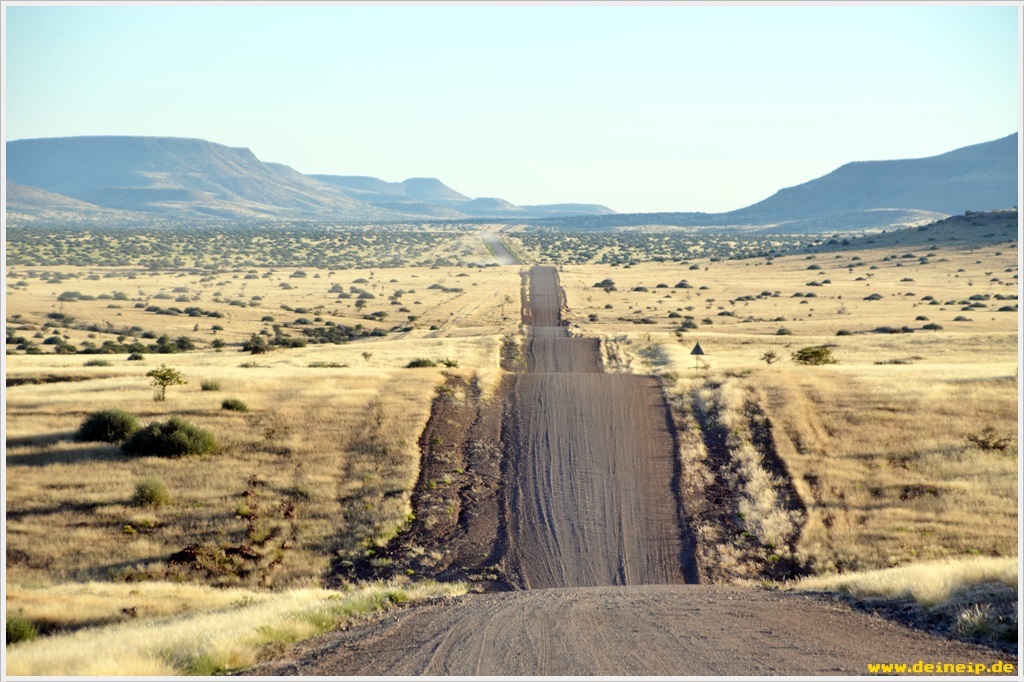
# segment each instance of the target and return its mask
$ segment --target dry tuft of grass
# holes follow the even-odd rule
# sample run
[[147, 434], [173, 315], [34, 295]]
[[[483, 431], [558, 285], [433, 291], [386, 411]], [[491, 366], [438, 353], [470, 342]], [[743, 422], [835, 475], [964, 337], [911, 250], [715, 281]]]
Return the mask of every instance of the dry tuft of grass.
[[958, 595], [980, 584], [995, 583], [1016, 589], [1019, 578], [1019, 560], [1015, 557], [972, 557], [919, 563], [899, 567], [829, 575], [807, 577], [792, 584], [791, 589], [802, 591], [828, 591], [859, 598], [909, 599], [927, 608], [942, 606]]
[[136, 604], [131, 617], [110, 625], [85, 628], [7, 647], [6, 673], [19, 676], [141, 676], [212, 675], [245, 669], [268, 657], [281, 656], [291, 644], [341, 626], [407, 601], [454, 596], [467, 592], [464, 583], [425, 583], [416, 585], [373, 584], [341, 591], [310, 588], [271, 593], [242, 590], [222, 590], [191, 585], [121, 586], [93, 584], [36, 589], [16, 588], [15, 600], [30, 619], [56, 610], [56, 604], [71, 604], [79, 618], [103, 618], [120, 604]]

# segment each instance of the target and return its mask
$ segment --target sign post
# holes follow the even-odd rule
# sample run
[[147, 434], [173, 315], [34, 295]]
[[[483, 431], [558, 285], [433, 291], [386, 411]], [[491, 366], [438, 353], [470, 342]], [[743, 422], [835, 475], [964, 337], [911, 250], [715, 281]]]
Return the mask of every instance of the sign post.
[[698, 341], [695, 345], [691, 352], [691, 355], [695, 356], [695, 371], [699, 371], [700, 356], [706, 355], [705, 354]]

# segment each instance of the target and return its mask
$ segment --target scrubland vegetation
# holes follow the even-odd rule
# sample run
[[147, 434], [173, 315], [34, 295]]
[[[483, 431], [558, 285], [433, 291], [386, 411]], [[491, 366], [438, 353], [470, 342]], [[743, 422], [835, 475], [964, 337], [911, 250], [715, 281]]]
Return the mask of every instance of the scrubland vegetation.
[[[243, 588], [258, 601], [288, 603], [277, 610], [315, 613], [350, 596], [321, 589], [326, 585], [360, 594], [346, 567], [373, 554], [412, 519], [410, 496], [419, 471], [418, 438], [429, 416], [431, 398], [447, 372], [473, 377], [493, 392], [499, 373], [499, 345], [517, 326], [518, 270], [465, 265], [472, 259], [489, 260], [483, 245], [461, 233], [264, 232], [250, 247], [240, 231], [208, 234], [70, 232], [35, 244], [21, 232], [9, 236], [11, 252], [32, 253], [45, 268], [10, 266], [7, 275], [7, 550], [8, 612], [43, 634], [37, 655], [17, 646], [27, 671], [81, 674], [110, 623], [129, 631], [158, 610], [140, 603], [139, 591], [166, 588], [176, 616], [207, 610], [174, 590], [207, 589], [203, 597]], [[155, 646], [177, 647], [154, 624], [151, 652], [119, 669], [112, 655], [98, 656], [94, 674], [211, 672], [251, 664], [259, 646], [235, 660], [229, 635], [207, 670], [204, 653], [170, 659]], [[74, 645], [56, 668], [57, 633], [95, 626], [105, 629], [65, 635], [91, 641]], [[97, 615], [73, 616], [97, 589], [109, 597]], [[227, 603], [218, 618], [246, 622], [248, 611]], [[412, 598], [461, 587], [425, 588], [394, 585]], [[31, 606], [64, 603], [65, 617]], [[406, 368], [416, 358], [429, 358], [434, 367]], [[314, 631], [300, 628], [280, 641], [293, 641]], [[137, 656], [122, 640], [118, 656]], [[423, 266], [389, 267], [392, 258]], [[253, 641], [275, 640], [257, 632]]]
[[[567, 293], [572, 333], [601, 338], [607, 365], [614, 370], [661, 375], [679, 434], [684, 507], [689, 501], [701, 562], [712, 580], [779, 578], [813, 574], [846, 578], [823, 578], [817, 589], [855, 582], [861, 572], [949, 559], [943, 570], [913, 573], [921, 591], [962, 579], [964, 588], [940, 606], [958, 605], [949, 616], [954, 622], [971, 608], [1002, 608], [1000, 632], [1016, 631], [1016, 617], [1006, 605], [1016, 600], [1016, 586], [992, 594], [976, 586], [993, 582], [974, 562], [1001, 561], [1004, 570], [1016, 572], [1018, 489], [1017, 247], [1015, 240], [973, 248], [949, 244], [896, 252], [873, 249], [726, 260], [690, 257], [676, 263], [636, 262], [630, 267], [591, 264], [562, 266], [561, 279]], [[689, 354], [698, 342], [705, 355]]]
[[[487, 252], [470, 227], [345, 230], [292, 228], [224, 229], [57, 231], [22, 227], [7, 236], [7, 608], [15, 629], [44, 636], [8, 648], [10, 674], [204, 674], [234, 669], [281, 652], [286, 643], [396, 601], [462, 590], [411, 584], [361, 588], [345, 580], [346, 568], [373, 555], [412, 519], [410, 500], [432, 397], [448, 372], [474, 378], [487, 391], [496, 387], [519, 326], [519, 268], [486, 267]], [[948, 243], [829, 245], [829, 238], [674, 234], [516, 234], [508, 239], [527, 260], [560, 262], [571, 333], [601, 338], [607, 370], [660, 374], [679, 434], [684, 510], [692, 518], [705, 580], [781, 580], [813, 574], [801, 588], [837, 590], [860, 596], [902, 594], [900, 583], [923, 605], [954, 603], [965, 623], [984, 621], [981, 585], [1009, 585], [1017, 551], [1017, 245], [1004, 241], [974, 248]], [[124, 444], [176, 419], [210, 435], [209, 447], [170, 458]], [[166, 385], [165, 400], [155, 400], [151, 372], [163, 363], [188, 382]], [[800, 364], [801, 350], [823, 348], [836, 363]], [[923, 561], [944, 561], [942, 568], [906, 575]], [[1006, 634], [1010, 617], [997, 610], [991, 619]], [[158, 619], [193, 613], [188, 625]], [[204, 645], [208, 630], [225, 633]], [[706, 355], [689, 355], [698, 341]]]

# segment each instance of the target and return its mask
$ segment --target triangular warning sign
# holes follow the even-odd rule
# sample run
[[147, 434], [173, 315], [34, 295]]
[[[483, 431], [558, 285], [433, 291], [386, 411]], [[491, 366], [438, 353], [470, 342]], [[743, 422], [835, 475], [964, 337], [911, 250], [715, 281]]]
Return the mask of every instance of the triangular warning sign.
[[700, 345], [698, 341], [691, 352], [691, 355], [703, 355], [705, 354]]

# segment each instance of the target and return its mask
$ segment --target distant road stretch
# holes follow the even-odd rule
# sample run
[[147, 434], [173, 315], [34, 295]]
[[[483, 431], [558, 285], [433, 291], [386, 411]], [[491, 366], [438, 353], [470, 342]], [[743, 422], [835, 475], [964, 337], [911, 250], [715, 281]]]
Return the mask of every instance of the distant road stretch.
[[489, 248], [493, 254], [495, 259], [499, 265], [519, 265], [523, 262], [509, 250], [500, 237], [493, 233], [488, 232], [481, 234], [481, 239]]

